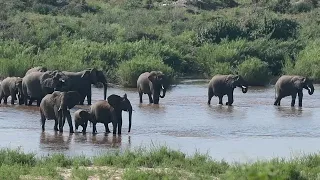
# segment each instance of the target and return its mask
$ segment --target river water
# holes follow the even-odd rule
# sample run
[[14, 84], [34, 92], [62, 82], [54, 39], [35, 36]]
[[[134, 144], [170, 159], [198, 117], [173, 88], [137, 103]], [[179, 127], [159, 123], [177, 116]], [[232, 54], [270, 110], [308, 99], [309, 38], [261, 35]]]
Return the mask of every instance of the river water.
[[[132, 131], [128, 134], [128, 113], [123, 112], [123, 134], [119, 136], [105, 135], [103, 123], [97, 125], [98, 135], [92, 136], [92, 127], [88, 126], [86, 135], [80, 133], [68, 134], [68, 124], [65, 125], [63, 133], [57, 133], [53, 131], [54, 121], [50, 120], [46, 121], [46, 132], [41, 132], [40, 117], [38, 107], [34, 106], [29, 107], [16, 105], [0, 105], [0, 147], [21, 148], [25, 151], [35, 153], [39, 156], [55, 153], [63, 153], [71, 156], [82, 155], [93, 156], [110, 151], [130, 149], [142, 147], [151, 148], [165, 145], [173, 149], [180, 150], [191, 156], [194, 152], [207, 153], [213, 158], [219, 160], [223, 159], [229, 162], [250, 162], [259, 159], [269, 159], [273, 157], [284, 157], [288, 158], [306, 153], [318, 152], [320, 148], [320, 102], [316, 100], [320, 98], [320, 94], [316, 92], [320, 87], [315, 85], [315, 93], [310, 97], [305, 90], [302, 108], [296, 107], [290, 108], [291, 97], [283, 98], [280, 107], [273, 106], [274, 96], [274, 86], [266, 88], [250, 87], [247, 93], [243, 94], [240, 88], [236, 89], [234, 95], [235, 100], [232, 107], [218, 105], [218, 98], [214, 97], [211, 106], [207, 105], [207, 82], [184, 81], [168, 91], [165, 98], [160, 100], [160, 105], [149, 105], [147, 95], [143, 96], [144, 103], [140, 105], [138, 94], [135, 89], [109, 88], [108, 95], [115, 94], [122, 95], [126, 92], [133, 107]], [[103, 89], [93, 88], [93, 102], [103, 98]], [[88, 105], [73, 107], [72, 112], [80, 108], [89, 108]], [[108, 126], [112, 131], [112, 123]], [[226, 95], [223, 102], [227, 101]]]

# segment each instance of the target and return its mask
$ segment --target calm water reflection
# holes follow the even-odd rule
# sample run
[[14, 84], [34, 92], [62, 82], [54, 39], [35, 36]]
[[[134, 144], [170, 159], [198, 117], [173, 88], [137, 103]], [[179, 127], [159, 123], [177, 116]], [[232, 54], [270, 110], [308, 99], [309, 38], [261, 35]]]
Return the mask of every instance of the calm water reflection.
[[[0, 147], [21, 147], [26, 151], [43, 155], [60, 152], [69, 155], [83, 155], [93, 156], [108, 151], [121, 150], [143, 146], [148, 147], [162, 145], [166, 145], [172, 148], [181, 150], [189, 154], [199, 151], [208, 154], [217, 159], [248, 161], [279, 156], [287, 157], [303, 152], [318, 152], [320, 146], [318, 142], [320, 138], [320, 104], [318, 100], [320, 96], [317, 92], [320, 86], [315, 86], [316, 90], [312, 97], [305, 93], [302, 108], [290, 107], [291, 97], [283, 99], [280, 107], [273, 106], [274, 96], [274, 88], [249, 88], [248, 93], [242, 94], [240, 89], [235, 89], [235, 101], [232, 107], [217, 105], [218, 99], [214, 97], [210, 106], [207, 105], [207, 91], [205, 82], [195, 84], [191, 81], [176, 86], [169, 91], [164, 99], [160, 99], [160, 105], [148, 105], [148, 98], [144, 95], [144, 104], [139, 104], [138, 94], [135, 89], [129, 89], [109, 88], [108, 95], [113, 94], [122, 95], [126, 93], [134, 108], [132, 132], [128, 135], [128, 113], [123, 112], [124, 123], [122, 136], [104, 135], [104, 127], [101, 123], [97, 125], [98, 134], [94, 136], [91, 133], [93, 128], [88, 125], [87, 134], [77, 133], [69, 134], [67, 123], [64, 129], [64, 133], [53, 132], [54, 121], [46, 121], [46, 132], [41, 132], [39, 109], [35, 106], [30, 107], [14, 105], [0, 105]], [[93, 88], [93, 102], [103, 98], [103, 90]], [[90, 107], [85, 105], [72, 109], [72, 113], [81, 107], [87, 109]], [[224, 103], [228, 100], [225, 96]]]

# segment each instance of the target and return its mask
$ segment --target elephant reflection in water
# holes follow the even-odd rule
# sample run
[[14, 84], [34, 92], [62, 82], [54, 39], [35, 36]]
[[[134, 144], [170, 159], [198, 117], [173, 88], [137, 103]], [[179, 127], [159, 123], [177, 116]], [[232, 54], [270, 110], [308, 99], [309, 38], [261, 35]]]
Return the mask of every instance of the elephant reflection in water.
[[54, 133], [52, 134], [44, 132], [41, 133], [40, 140], [40, 147], [45, 149], [54, 150], [69, 150], [71, 141], [72, 141], [72, 134], [64, 134], [54, 131]]

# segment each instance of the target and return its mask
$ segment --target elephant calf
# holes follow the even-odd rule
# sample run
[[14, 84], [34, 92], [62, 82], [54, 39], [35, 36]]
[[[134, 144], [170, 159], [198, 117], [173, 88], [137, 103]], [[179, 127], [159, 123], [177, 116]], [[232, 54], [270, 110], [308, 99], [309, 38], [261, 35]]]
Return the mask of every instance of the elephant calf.
[[276, 95], [274, 105], [276, 105], [280, 106], [280, 103], [281, 99], [287, 96], [291, 96], [292, 98], [291, 105], [292, 107], [295, 105], [295, 101], [298, 93], [299, 101], [299, 107], [302, 107], [303, 89], [307, 89], [308, 90], [308, 94], [311, 95], [314, 93], [314, 87], [312, 82], [309, 78], [301, 76], [296, 76], [282, 75], [277, 81], [275, 85], [275, 91]]
[[[70, 129], [70, 133], [73, 133], [72, 119], [70, 113], [69, 109], [73, 108], [74, 106], [78, 104], [80, 100], [80, 96], [77, 92], [73, 91], [63, 92], [58, 91], [54, 91], [52, 94], [48, 94], [41, 100], [40, 107], [40, 112], [42, 125], [42, 129], [44, 132], [45, 128], [45, 123], [46, 119], [51, 119], [55, 120], [54, 130], [57, 131], [63, 132], [63, 127], [65, 122], [65, 118], [67, 118]], [[59, 124], [59, 128], [58, 130], [58, 126]]]
[[22, 91], [22, 78], [18, 77], [7, 77], [2, 81], [0, 89], [0, 104], [3, 98], [5, 104], [7, 104], [7, 99], [10, 95], [11, 97], [11, 104], [15, 104], [14, 103], [17, 98], [16, 95], [18, 95], [19, 105], [23, 104], [23, 99], [24, 99]]
[[237, 87], [241, 87], [243, 93], [246, 93], [248, 89], [248, 86], [245, 80], [239, 75], [215, 75], [210, 81], [208, 87], [208, 104], [210, 104], [213, 96], [218, 96], [219, 100], [219, 104], [222, 104], [222, 99], [224, 95], [228, 95], [228, 102], [225, 104], [231, 106], [234, 101], [233, 96], [234, 89]]
[[91, 123], [91, 114], [86, 110], [80, 109], [78, 110], [74, 113], [75, 129], [77, 131], [79, 126], [82, 126], [83, 130], [82, 131], [84, 134], [86, 131], [87, 125], [89, 120]]

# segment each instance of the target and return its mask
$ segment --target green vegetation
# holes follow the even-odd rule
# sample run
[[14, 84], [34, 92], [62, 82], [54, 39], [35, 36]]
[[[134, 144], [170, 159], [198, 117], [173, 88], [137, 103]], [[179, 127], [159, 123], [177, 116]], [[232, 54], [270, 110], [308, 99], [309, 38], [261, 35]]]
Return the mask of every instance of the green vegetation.
[[271, 77], [287, 73], [309, 76], [315, 80], [320, 81], [319, 61], [318, 56], [319, 51], [317, 45], [320, 40], [320, 25], [317, 21], [320, 17], [320, 8], [316, 0], [271, 0], [267, 1], [249, 0], [129, 0], [49, 0], [0, 0], [0, 77], [13, 76], [22, 76], [29, 68], [39, 65], [46, 66], [50, 69], [55, 69], [75, 71], [90, 67], [96, 67], [104, 70], [110, 82], [119, 83], [126, 86], [135, 86], [136, 77], [143, 71], [162, 70], [168, 73], [170, 77], [184, 76], [210, 77], [216, 74], [241, 74], [253, 85], [261, 85], [268, 84]]
[[266, 161], [259, 161], [252, 163], [241, 163], [229, 164], [224, 161], [215, 161], [208, 156], [197, 153], [191, 156], [187, 156], [182, 152], [169, 149], [166, 147], [160, 147], [149, 150], [145, 149], [127, 150], [121, 153], [118, 151], [95, 157], [89, 158], [83, 157], [69, 157], [60, 154], [56, 154], [40, 158], [36, 158], [34, 154], [26, 154], [20, 150], [0, 149], [0, 178], [4, 180], [9, 179], [68, 179], [66, 178], [79, 179], [98, 178], [103, 179], [116, 178], [132, 180], [137, 179], [222, 179], [260, 179], [264, 180], [281, 179], [317, 179], [319, 174], [320, 158], [320, 154], [312, 154], [286, 160], [277, 158]]

